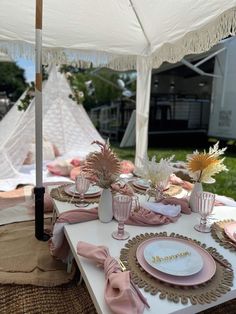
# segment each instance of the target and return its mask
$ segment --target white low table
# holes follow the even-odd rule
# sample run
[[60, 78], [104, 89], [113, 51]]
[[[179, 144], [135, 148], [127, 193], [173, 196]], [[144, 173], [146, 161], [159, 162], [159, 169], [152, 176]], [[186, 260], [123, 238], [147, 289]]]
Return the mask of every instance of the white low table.
[[[88, 222], [65, 226], [65, 233], [71, 249], [82, 275], [92, 299], [98, 313], [102, 314], [111, 313], [104, 300], [104, 286], [105, 282], [103, 270], [99, 268], [92, 262], [84, 258], [77, 255], [76, 251], [76, 247], [79, 240], [91, 243], [97, 245], [105, 245], [109, 248], [111, 256], [118, 257], [122, 249], [127, 241], [119, 241], [112, 238], [111, 234], [117, 227], [117, 222], [113, 221], [106, 224], [97, 220]], [[214, 247], [231, 263], [236, 275], [236, 252], [232, 252], [222, 247], [208, 234], [200, 233], [194, 230], [193, 226], [199, 222], [199, 214], [192, 213], [191, 215], [182, 215], [176, 223], [171, 223], [167, 225], [153, 227], [125, 226], [126, 230], [130, 233], [131, 238], [141, 233], [150, 232], [161, 232], [165, 231], [169, 234], [173, 232], [195, 239]], [[145, 293], [143, 289], [140, 289], [148, 301], [150, 308], [145, 310], [145, 314], [154, 314], [158, 313], [165, 314], [170, 313], [193, 314], [227, 301], [236, 298], [236, 279], [234, 276], [233, 286], [229, 292], [223, 295], [214, 302], [209, 304], [192, 306], [189, 302], [186, 306], [179, 303], [175, 304], [166, 300], [160, 300], [158, 295], [153, 296], [149, 293]], [[218, 220], [229, 219], [231, 218], [236, 220], [236, 208], [224, 206], [218, 206], [214, 208], [215, 217]]]

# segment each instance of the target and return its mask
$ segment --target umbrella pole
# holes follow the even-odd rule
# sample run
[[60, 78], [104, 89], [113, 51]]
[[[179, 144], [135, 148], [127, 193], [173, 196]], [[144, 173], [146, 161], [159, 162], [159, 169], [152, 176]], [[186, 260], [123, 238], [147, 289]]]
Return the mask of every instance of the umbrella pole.
[[43, 156], [42, 151], [42, 134], [43, 136], [42, 127], [42, 16], [43, 0], [36, 0], [36, 35], [35, 64], [35, 70], [36, 74], [35, 81], [35, 126], [36, 162], [36, 185], [34, 189], [35, 197], [35, 237], [39, 240], [44, 241], [48, 240], [48, 236], [44, 232], [44, 197], [45, 189], [42, 184], [42, 170], [43, 164], [42, 160]]

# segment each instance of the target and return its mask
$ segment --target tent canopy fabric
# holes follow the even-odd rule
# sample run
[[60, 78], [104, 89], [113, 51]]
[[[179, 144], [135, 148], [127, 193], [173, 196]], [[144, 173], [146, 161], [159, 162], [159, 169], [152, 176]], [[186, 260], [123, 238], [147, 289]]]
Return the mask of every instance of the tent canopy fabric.
[[[208, 50], [221, 39], [236, 33], [236, 0], [213, 0], [209, 1], [201, 0], [118, 0], [51, 0], [43, 2], [42, 53], [44, 63], [61, 63], [74, 62], [82, 66], [104, 66], [119, 70], [137, 69], [136, 126], [136, 149], [135, 164], [139, 166], [139, 160], [145, 156], [148, 145], [147, 134], [148, 126], [150, 78], [151, 69], [159, 67], [164, 61], [177, 62], [187, 54], [199, 53]], [[29, 0], [1, 0], [0, 21], [0, 50], [7, 53], [13, 58], [20, 55], [31, 58], [35, 57], [35, 1]]]
[[[43, 90], [43, 137], [49, 142], [55, 145], [59, 150], [61, 154], [74, 154], [74, 157], [79, 156], [84, 157], [90, 152], [96, 150], [96, 146], [90, 144], [95, 140], [104, 141], [95, 128], [82, 105], [78, 105], [69, 97], [71, 90], [68, 82], [64, 75], [59, 72], [54, 65], [49, 73], [49, 77], [44, 85]], [[19, 112], [17, 109], [18, 102], [17, 101], [0, 123], [1, 138], [0, 147], [0, 179], [9, 178], [16, 176], [26, 157], [31, 145], [35, 140], [35, 99], [33, 99], [25, 112]]]
[[[106, 66], [116, 69], [136, 69], [136, 56], [150, 57], [151, 67], [158, 67], [163, 61], [176, 62], [189, 53], [199, 53], [208, 49], [218, 42], [222, 38], [235, 33], [236, 25], [235, 0], [182, 0], [178, 1], [168, 0], [163, 1], [158, 0], [71, 0], [63, 1], [52, 0], [43, 2], [43, 53], [44, 61], [48, 63], [52, 61], [64, 63], [69, 60], [77, 62], [80, 60], [82, 64], [93, 62], [94, 66]], [[13, 1], [1, 0], [0, 21], [0, 45], [12, 56], [21, 54], [33, 58], [35, 42], [35, 1], [29, 0], [17, 0]]]

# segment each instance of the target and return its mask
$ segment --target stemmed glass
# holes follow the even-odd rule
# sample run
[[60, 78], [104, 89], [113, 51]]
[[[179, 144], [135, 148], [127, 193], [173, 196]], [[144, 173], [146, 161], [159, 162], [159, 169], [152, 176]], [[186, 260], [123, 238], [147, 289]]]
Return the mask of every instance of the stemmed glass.
[[90, 185], [90, 181], [87, 179], [86, 179], [84, 175], [78, 175], [76, 178], [75, 183], [75, 188], [77, 193], [78, 191], [79, 197], [79, 203], [76, 203], [75, 206], [79, 207], [84, 206], [86, 206], [89, 205], [84, 202], [84, 196], [85, 194], [88, 190]]
[[114, 196], [113, 197], [113, 213], [115, 218], [118, 222], [118, 230], [112, 233], [112, 237], [119, 240], [124, 240], [129, 238], [131, 236], [128, 232], [124, 230], [124, 223], [128, 218], [130, 214], [131, 209], [132, 199], [131, 197], [127, 195], [118, 194]]
[[211, 228], [205, 224], [207, 224], [207, 216], [211, 214], [213, 210], [215, 200], [215, 196], [213, 193], [207, 192], [200, 192], [196, 194], [196, 198], [198, 213], [201, 215], [200, 224], [194, 226], [194, 229], [200, 232], [206, 233], [210, 232]]
[[161, 201], [164, 197], [165, 199], [164, 192], [166, 188], [169, 180], [169, 177], [165, 178], [167, 179], [158, 182], [156, 187], [156, 191], [155, 198], [156, 202]]

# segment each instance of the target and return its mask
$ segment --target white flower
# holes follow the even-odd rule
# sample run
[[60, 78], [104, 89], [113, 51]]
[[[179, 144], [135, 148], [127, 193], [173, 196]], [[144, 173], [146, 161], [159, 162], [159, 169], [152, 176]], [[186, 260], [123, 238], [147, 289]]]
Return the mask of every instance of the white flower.
[[218, 158], [219, 156], [224, 154], [224, 153], [226, 149], [227, 148], [219, 149], [219, 144], [218, 142], [211, 148], [210, 146], [208, 154], [204, 149], [204, 153], [200, 153], [196, 150], [191, 154], [187, 155], [187, 166], [189, 173], [190, 177], [196, 182], [211, 183], [215, 183], [215, 179], [211, 177], [222, 171], [228, 171], [227, 167], [223, 164], [224, 160], [224, 158], [220, 159]]
[[170, 163], [174, 157], [174, 155], [169, 158], [163, 159], [165, 158], [161, 158], [160, 163], [156, 162], [156, 156], [153, 156], [151, 160], [149, 160], [147, 155], [145, 158], [141, 159], [142, 165], [142, 166], [136, 169], [136, 173], [142, 177], [143, 178], [150, 182], [153, 187], [156, 187], [163, 182], [168, 182], [166, 181], [170, 178], [168, 177], [173, 173], [173, 169]]

